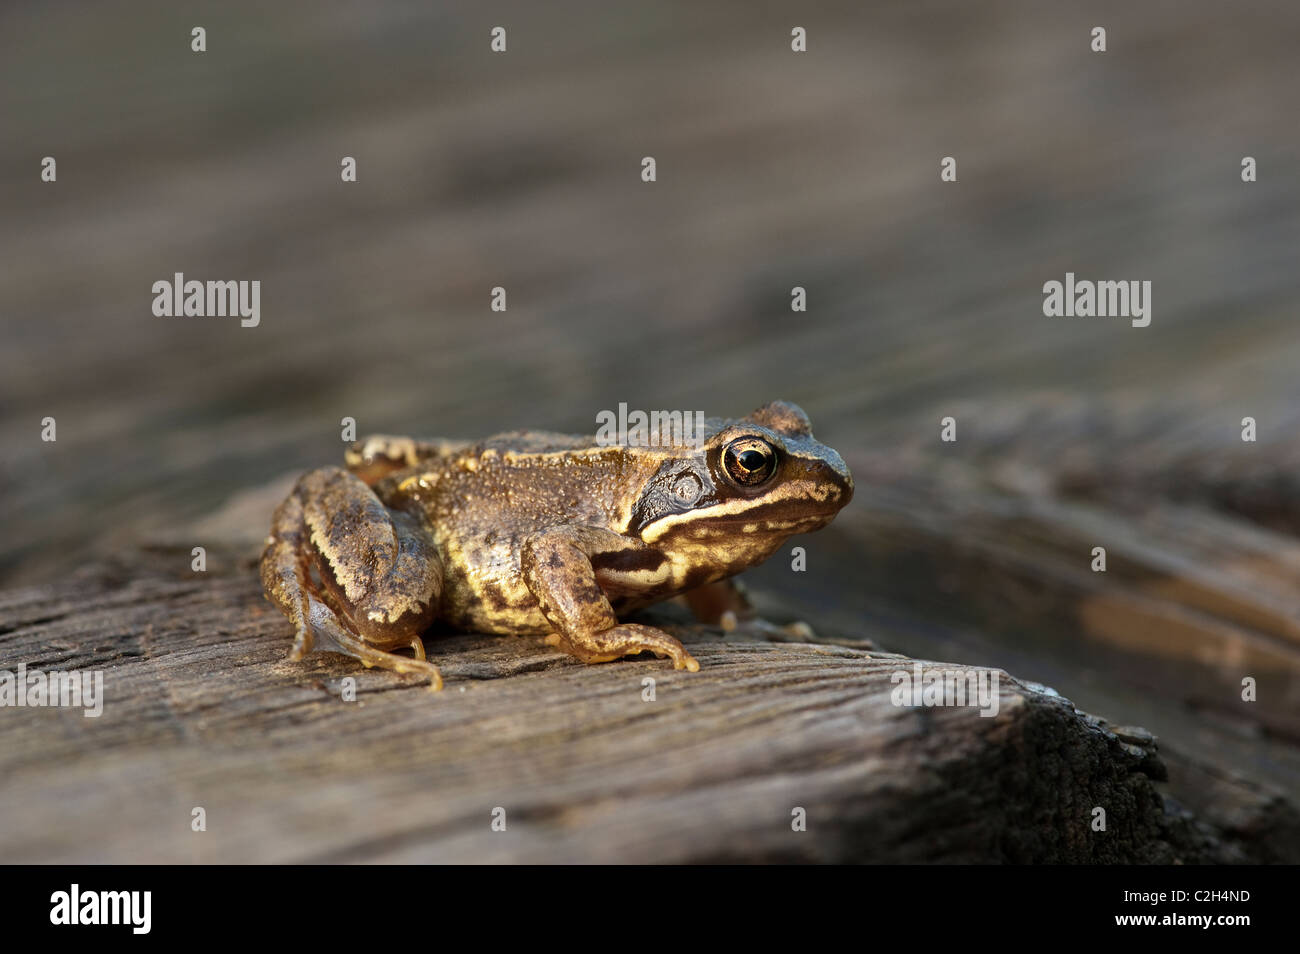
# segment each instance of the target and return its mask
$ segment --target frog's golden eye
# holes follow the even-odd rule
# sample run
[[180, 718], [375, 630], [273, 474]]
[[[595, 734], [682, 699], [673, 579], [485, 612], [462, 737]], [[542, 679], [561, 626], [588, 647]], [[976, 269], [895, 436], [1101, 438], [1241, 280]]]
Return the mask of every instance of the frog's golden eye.
[[737, 439], [728, 444], [723, 453], [723, 464], [726, 475], [736, 483], [744, 487], [755, 487], [770, 479], [776, 473], [777, 455], [773, 447], [761, 439], [745, 437]]

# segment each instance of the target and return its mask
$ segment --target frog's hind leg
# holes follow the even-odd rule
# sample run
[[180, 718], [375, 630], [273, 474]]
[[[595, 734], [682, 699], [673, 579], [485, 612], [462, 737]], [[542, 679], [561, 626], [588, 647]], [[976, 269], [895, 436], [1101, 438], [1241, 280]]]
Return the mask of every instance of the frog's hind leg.
[[[295, 641], [289, 657], [298, 661], [313, 649], [340, 652], [360, 660], [363, 664], [428, 677], [434, 690], [442, 687], [438, 669], [426, 660], [420, 635], [434, 619], [442, 584], [442, 565], [429, 534], [412, 515], [388, 509], [362, 481], [338, 468], [325, 468], [305, 474], [276, 512], [261, 562], [261, 575], [266, 595], [289, 617], [295, 628]], [[391, 652], [405, 647], [414, 651], [414, 658]]]

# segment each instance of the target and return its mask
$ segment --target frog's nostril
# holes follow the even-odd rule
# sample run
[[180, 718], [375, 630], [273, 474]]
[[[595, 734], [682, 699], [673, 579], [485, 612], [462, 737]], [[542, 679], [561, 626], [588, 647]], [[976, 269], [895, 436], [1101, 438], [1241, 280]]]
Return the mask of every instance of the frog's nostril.
[[816, 483], [838, 489], [840, 493], [828, 495], [827, 503], [838, 509], [846, 505], [853, 496], [854, 486], [852, 477], [847, 467], [839, 457], [832, 451], [816, 464], [812, 471], [812, 476]]
[[832, 451], [830, 451], [825, 461], [825, 466], [831, 475], [831, 479], [851, 491], [853, 487], [853, 479], [847, 466], [839, 455]]
[[851, 475], [847, 468], [842, 465], [837, 470], [837, 474], [842, 495], [840, 503], [840, 507], [846, 505], [850, 502], [854, 492], [854, 483]]

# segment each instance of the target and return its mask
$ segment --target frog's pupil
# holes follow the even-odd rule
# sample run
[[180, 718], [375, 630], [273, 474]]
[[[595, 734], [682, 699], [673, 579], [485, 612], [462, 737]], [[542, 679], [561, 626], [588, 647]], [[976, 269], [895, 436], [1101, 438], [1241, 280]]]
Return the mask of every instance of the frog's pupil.
[[764, 466], [765, 458], [761, 452], [752, 449], [744, 452], [740, 455], [739, 462], [744, 469], [751, 472], [759, 470]]

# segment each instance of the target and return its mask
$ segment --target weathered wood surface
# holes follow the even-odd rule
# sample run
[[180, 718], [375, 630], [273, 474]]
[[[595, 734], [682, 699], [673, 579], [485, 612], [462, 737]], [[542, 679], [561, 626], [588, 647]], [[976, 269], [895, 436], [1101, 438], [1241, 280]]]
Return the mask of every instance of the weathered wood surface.
[[[1286, 762], [1289, 735], [1295, 711], [1270, 699], [1224, 718], [1234, 687], [1222, 657], [1234, 656], [1275, 693], [1295, 667], [1286, 624], [1265, 612], [1274, 567], [1295, 559], [1295, 546], [1270, 538], [1245, 581], [1210, 573], [1224, 607], [1183, 630], [1161, 666], [1134, 669], [1146, 647], [1121, 640], [1102, 655], [1115, 627], [1092, 628], [1076, 606], [1110, 600], [1121, 635], [1147, 631], [1122, 623], [1130, 604], [1174, 616], [1186, 613], [1188, 575], [1154, 570], [1189, 545], [1177, 521], [1151, 522], [1140, 546], [1117, 528], [1107, 531], [1116, 564], [1105, 576], [1078, 571], [1070, 538], [1078, 510], [1050, 496], [993, 499], [973, 489], [958, 466], [933, 487], [868, 480], [868, 503], [840, 529], [865, 562], [856, 571], [893, 589], [891, 603], [849, 621], [852, 575], [843, 573], [817, 645], [778, 643], [696, 627], [680, 629], [704, 667], [692, 676], [647, 659], [586, 668], [534, 640], [450, 635], [427, 640], [449, 684], [441, 695], [332, 655], [287, 663], [288, 623], [261, 597], [254, 562], [270, 509], [293, 477], [242, 494], [201, 522], [76, 571], [68, 580], [0, 593], [0, 667], [105, 670], [105, 710], [97, 720], [59, 709], [7, 709], [0, 724], [0, 860], [202, 861], [381, 860], [1295, 861], [1300, 855], [1300, 824], [1293, 803], [1277, 785], [1235, 771], [1224, 746], [1263, 748]], [[899, 709], [890, 703], [891, 675], [910, 660], [880, 649], [924, 640], [999, 660], [1008, 651], [987, 635], [997, 619], [1020, 635], [1042, 625], [1040, 642], [1020, 645], [1018, 659], [1037, 673], [1091, 667], [1112, 683], [1098, 694], [1124, 711], [1125, 683], [1147, 688], [1147, 714], [1174, 737], [1160, 755], [1138, 729], [1116, 735], [1057, 696], [1004, 678], [997, 718], [980, 718], [972, 708]], [[1250, 531], [1232, 523], [1218, 541], [1249, 553]], [[1249, 656], [1250, 644], [1271, 632], [1276, 659]], [[192, 542], [207, 546], [208, 572], [190, 571]], [[208, 831], [190, 832], [190, 812], [199, 805], [207, 811]], [[925, 530], [951, 521], [961, 528], [992, 522], [980, 533]], [[1108, 832], [1090, 831], [1094, 806], [1107, 809]], [[359, 702], [341, 701], [341, 680], [356, 678]], [[809, 811], [808, 831], [790, 830], [794, 807]], [[774, 591], [758, 589], [759, 602], [789, 613]], [[496, 807], [506, 808], [507, 832], [489, 829]], [[1024, 606], [991, 606], [1018, 593], [1035, 594]], [[655, 702], [642, 701], [645, 677], [656, 680]], [[914, 492], [932, 502], [927, 508], [897, 500]], [[1198, 699], [1201, 707], [1170, 721], [1170, 713]]]
[[[1226, 862], [1294, 860], [1300, 853], [1300, 828], [1293, 804], [1276, 790], [1180, 752], [1166, 761], [1145, 729], [1109, 728], [1047, 688], [1002, 677], [997, 717], [984, 718], [973, 708], [898, 708], [891, 702], [892, 675], [912, 660], [884, 651], [907, 627], [878, 621], [820, 633], [819, 644], [780, 642], [689, 625], [669, 607], [659, 613], [685, 639], [704, 666], [700, 674], [677, 673], [650, 659], [587, 668], [532, 639], [432, 634], [426, 642], [448, 682], [442, 694], [330, 654], [288, 663], [288, 623], [262, 598], [255, 572], [256, 532], [287, 480], [241, 496], [182, 537], [206, 541], [209, 570], [194, 574], [186, 545], [165, 540], [82, 569], [67, 581], [0, 593], [0, 661], [36, 668], [105, 671], [104, 714], [90, 720], [74, 709], [7, 709], [0, 723], [0, 861], [541, 861]], [[188, 827], [195, 807], [206, 810], [207, 832]], [[1091, 831], [1094, 807], [1106, 810], [1107, 832]], [[796, 806], [809, 813], [806, 832], [790, 828]], [[356, 679], [358, 702], [341, 699], [346, 677]], [[506, 832], [490, 829], [496, 808], [506, 811]], [[655, 680], [654, 701], [643, 699], [646, 677]]]
[[[1153, 745], [1128, 731], [1117, 736], [1055, 695], [1003, 679], [998, 716], [984, 719], [971, 708], [905, 709], [890, 704], [891, 673], [911, 663], [903, 657], [845, 646], [778, 643], [680, 629], [704, 667], [700, 674], [676, 673], [651, 660], [586, 668], [532, 640], [459, 635], [428, 641], [449, 683], [440, 695], [331, 655], [287, 664], [284, 620], [263, 601], [252, 571], [166, 578], [135, 564], [87, 569], [78, 579], [0, 596], [3, 657], [50, 669], [103, 669], [105, 708], [96, 720], [69, 709], [14, 709], [0, 720], [0, 861], [37, 861], [622, 861], [1201, 861], [1251, 858], [1219, 833], [1166, 806], [1153, 780], [1164, 775]], [[359, 702], [342, 702], [339, 686], [346, 675], [357, 678]], [[1090, 831], [1093, 806], [1107, 809], [1107, 832]], [[195, 806], [206, 810], [207, 831], [189, 830]], [[807, 810], [807, 831], [791, 830], [796, 806]], [[505, 808], [506, 831], [490, 829], [495, 808]], [[643, 699], [646, 677], [655, 679], [655, 701]]]
[[[1056, 687], [1091, 710], [1156, 731], [1175, 791], [1201, 815], [1251, 838], [1270, 832], [1273, 860], [1300, 858], [1300, 637], [1300, 458], [1296, 445], [1254, 446], [1207, 432], [1206, 420], [1180, 412], [1138, 417], [1094, 402], [1043, 402], [1003, 413], [991, 407], [979, 420], [1005, 425], [982, 427], [959, 455], [897, 435], [893, 450], [852, 461], [860, 490], [842, 527], [862, 588], [841, 581], [838, 622], [849, 626], [855, 617], [888, 622], [892, 632], [881, 644], [916, 655], [1000, 666]], [[1070, 434], [1095, 433], [1109, 454], [1086, 451]], [[829, 597], [823, 588], [810, 601], [788, 586], [785, 590], [805, 612]], [[1107, 548], [1107, 572], [1090, 571], [1092, 547]], [[1284, 433], [1300, 433], [1300, 416], [1291, 412], [1277, 422]], [[1254, 702], [1242, 699], [1246, 677], [1258, 684]]]

